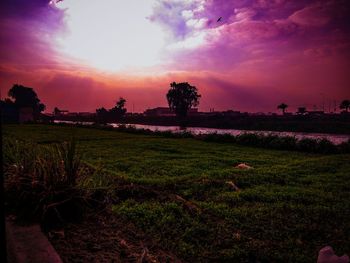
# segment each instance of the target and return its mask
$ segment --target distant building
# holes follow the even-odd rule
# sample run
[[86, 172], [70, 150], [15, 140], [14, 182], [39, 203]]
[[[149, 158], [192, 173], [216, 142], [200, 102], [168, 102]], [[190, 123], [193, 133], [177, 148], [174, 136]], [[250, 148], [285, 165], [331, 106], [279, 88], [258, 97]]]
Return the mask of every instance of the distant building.
[[296, 114], [300, 115], [304, 115], [308, 113], [308, 110], [307, 112], [306, 107], [298, 107]]
[[308, 115], [318, 116], [326, 114], [323, 112], [325, 111], [319, 111], [313, 110], [315, 111], [310, 111], [306, 112], [308, 113]]
[[274, 112], [269, 112], [265, 115], [270, 116], [274, 116], [274, 117], [278, 116], [278, 114]]
[[170, 108], [166, 107], [156, 107], [158, 108], [148, 109], [144, 112], [145, 117], [146, 116], [174, 116], [176, 115]]
[[76, 112], [68, 112], [64, 114], [65, 116], [70, 117], [77, 117], [78, 115], [78, 113]]
[[248, 114], [250, 115], [248, 116], [263, 116], [267, 115], [263, 112], [253, 112]]
[[56, 107], [53, 112], [54, 116], [60, 116], [65, 115], [70, 111], [66, 110], [61, 110]]
[[[144, 112], [145, 117], [146, 116], [156, 116], [160, 117], [171, 116], [176, 116], [175, 112], [170, 109], [171, 108], [165, 107], [156, 107], [158, 108], [148, 109]], [[188, 110], [188, 116], [195, 115], [198, 113], [198, 109], [196, 108]]]
[[228, 111], [224, 111], [221, 113], [225, 116], [234, 117], [242, 115], [240, 111], [226, 110]]
[[78, 112], [77, 115], [81, 117], [94, 117], [96, 114], [95, 113], [87, 112]]

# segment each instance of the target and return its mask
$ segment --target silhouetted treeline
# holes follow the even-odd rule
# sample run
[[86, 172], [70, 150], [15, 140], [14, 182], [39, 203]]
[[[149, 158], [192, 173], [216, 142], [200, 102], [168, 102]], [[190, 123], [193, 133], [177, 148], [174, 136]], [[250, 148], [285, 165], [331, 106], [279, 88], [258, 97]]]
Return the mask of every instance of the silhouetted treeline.
[[105, 123], [113, 121], [117, 121], [121, 119], [125, 115], [127, 111], [125, 107], [126, 101], [124, 98], [120, 97], [119, 99], [114, 107], [108, 110], [103, 107], [98, 109], [96, 109], [96, 117], [95, 121], [99, 123]]
[[[187, 117], [187, 127], [196, 127], [219, 128], [232, 129], [255, 130], [278, 131], [311, 132], [347, 134], [350, 134], [350, 114], [315, 116], [243, 116], [238, 116], [236, 117], [228, 116], [219, 115], [207, 116], [197, 116]], [[131, 116], [123, 119], [123, 122], [128, 123], [133, 123], [155, 125], [180, 126], [181, 122], [176, 117], [161, 117]]]
[[[228, 129], [254, 130], [277, 131], [308, 132], [321, 133], [350, 134], [350, 114], [340, 114], [316, 116], [301, 115], [279, 116], [267, 116], [269, 115], [257, 116], [246, 115], [238, 116], [228, 116], [217, 114], [218, 115], [206, 116], [189, 116], [186, 120], [186, 127], [193, 127], [219, 128]], [[164, 126], [180, 126], [184, 123], [176, 117], [166, 116], [145, 116], [141, 115], [132, 115], [120, 117], [117, 121], [108, 121], [112, 122], [134, 124], [159, 125]], [[70, 117], [66, 116], [59, 118], [62, 120], [95, 122], [102, 123], [97, 121], [97, 117], [92, 116], [88, 117]]]
[[45, 110], [45, 105], [41, 102], [33, 88], [22, 86], [23, 85], [14, 84], [12, 88], [8, 92], [8, 97], [1, 101], [1, 109], [2, 121], [5, 123], [30, 122], [39, 120], [41, 117], [41, 112]]

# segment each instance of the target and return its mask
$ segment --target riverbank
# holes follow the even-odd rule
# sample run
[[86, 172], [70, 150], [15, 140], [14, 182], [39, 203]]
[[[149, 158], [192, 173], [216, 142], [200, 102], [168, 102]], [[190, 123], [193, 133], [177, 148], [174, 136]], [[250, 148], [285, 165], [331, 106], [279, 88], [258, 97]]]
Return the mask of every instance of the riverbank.
[[[178, 126], [195, 127], [244, 130], [268, 131], [289, 132], [321, 133], [340, 134], [346, 134], [350, 135], [350, 114], [333, 114], [311, 115], [260, 115], [256, 116], [248, 115], [229, 116], [222, 114], [215, 114], [208, 116], [190, 116], [185, 120], [180, 121], [178, 118], [170, 116], [154, 116], [132, 115], [117, 119], [107, 119], [103, 121], [106, 123], [122, 123], [126, 124], [130, 123], [135, 124], [161, 126]], [[97, 122], [95, 118], [74, 117], [62, 116], [57, 119], [59, 120], [82, 121]]]
[[[93, 234], [99, 231], [92, 227], [92, 236], [89, 231], [91, 227], [89, 220], [63, 226], [55, 237], [54, 245], [62, 258], [69, 262], [79, 262], [77, 251], [85, 253], [83, 258], [92, 261], [103, 258], [120, 260], [132, 257], [124, 251], [136, 253], [138, 259], [147, 254], [160, 259], [172, 258], [168, 255], [176, 255], [180, 262], [216, 261], [245, 262], [249, 261], [272, 262], [316, 262], [318, 251], [326, 245], [332, 246], [338, 254], [350, 253], [350, 233], [350, 192], [350, 171], [349, 154], [327, 155], [262, 149], [234, 144], [227, 144], [177, 137], [179, 138], [75, 127], [46, 125], [12, 125], [3, 127], [5, 140], [12, 139], [30, 140], [43, 147], [53, 146], [74, 136], [83, 161], [93, 167], [99, 167], [100, 171], [92, 174], [79, 186], [81, 191], [94, 189], [107, 205], [109, 220], [98, 221], [96, 226], [101, 226], [101, 235], [96, 238]], [[122, 225], [116, 222], [126, 222], [123, 231], [129, 230], [133, 234], [126, 237], [118, 230]], [[251, 169], [241, 169], [236, 166], [243, 163]], [[107, 233], [115, 233], [114, 242], [110, 242], [111, 236]]]
[[275, 132], [244, 131], [238, 130], [220, 129], [198, 128], [190, 127], [184, 128], [173, 126], [158, 126], [131, 124], [118, 124], [114, 123], [106, 124], [98, 124], [90, 122], [55, 121], [55, 125], [83, 127], [97, 129], [108, 130], [112, 130], [137, 134], [154, 135], [177, 138], [192, 138], [205, 141], [209, 141], [223, 143], [232, 143], [249, 146], [272, 149], [317, 153], [331, 154], [344, 153], [350, 153], [350, 136], [346, 135], [318, 134], [307, 133]]

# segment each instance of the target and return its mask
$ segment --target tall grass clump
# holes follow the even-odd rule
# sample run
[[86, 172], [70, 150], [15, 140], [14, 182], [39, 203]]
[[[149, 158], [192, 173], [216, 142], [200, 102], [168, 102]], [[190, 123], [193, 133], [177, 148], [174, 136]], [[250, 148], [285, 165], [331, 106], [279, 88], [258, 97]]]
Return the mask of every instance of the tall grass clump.
[[305, 138], [303, 138], [297, 142], [297, 150], [304, 152], [307, 152], [316, 153], [323, 149], [319, 146], [319, 141], [315, 139]]
[[80, 217], [81, 207], [81, 192], [77, 186], [77, 179], [81, 170], [81, 160], [76, 148], [76, 142], [73, 138], [71, 141], [57, 144], [43, 146], [31, 142], [15, 140], [6, 140], [4, 146], [5, 190], [6, 200], [9, 212], [15, 213], [20, 218], [27, 220], [42, 220], [51, 223], [58, 223], [63, 221], [76, 219]]

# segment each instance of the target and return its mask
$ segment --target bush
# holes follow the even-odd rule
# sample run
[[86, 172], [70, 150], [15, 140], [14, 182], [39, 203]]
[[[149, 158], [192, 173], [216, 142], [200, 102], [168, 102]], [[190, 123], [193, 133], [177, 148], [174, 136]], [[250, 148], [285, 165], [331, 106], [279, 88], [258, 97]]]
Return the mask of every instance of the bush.
[[346, 142], [344, 142], [339, 145], [338, 146], [338, 151], [341, 153], [350, 153], [350, 139]]
[[322, 140], [318, 141], [317, 150], [315, 150], [319, 153], [326, 153], [324, 154], [336, 153], [338, 150], [336, 146], [331, 142], [327, 139], [320, 139]]
[[262, 143], [261, 142], [262, 135], [257, 134], [253, 133], [244, 133], [240, 135], [237, 135], [236, 138], [236, 142], [240, 144], [251, 146], [257, 146]]
[[297, 143], [297, 149], [300, 151], [306, 152], [310, 152], [315, 153], [319, 149], [318, 146], [317, 140], [313, 139], [306, 138], [299, 140]]

